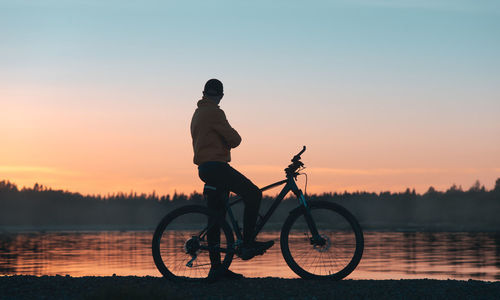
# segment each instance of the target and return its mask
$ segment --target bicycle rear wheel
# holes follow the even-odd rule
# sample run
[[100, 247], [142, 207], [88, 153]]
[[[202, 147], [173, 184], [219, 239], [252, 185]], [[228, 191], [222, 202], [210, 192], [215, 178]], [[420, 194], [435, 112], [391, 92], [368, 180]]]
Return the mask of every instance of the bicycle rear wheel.
[[323, 201], [309, 202], [310, 211], [323, 243], [314, 243], [304, 215], [305, 210], [300, 208], [292, 211], [286, 220], [282, 228], [280, 239], [282, 254], [289, 267], [300, 277], [308, 279], [320, 279], [341, 280], [351, 273], [356, 267], [360, 261], [362, 256], [364, 245], [363, 233], [359, 224], [351, 213], [338, 204]]
[[[154, 233], [152, 244], [152, 251], [155, 264], [164, 277], [171, 279], [200, 280], [207, 277], [211, 265], [208, 248], [209, 249], [206, 235], [208, 218], [215, 213], [203, 206], [191, 205], [176, 209], [165, 216], [158, 225]], [[224, 249], [229, 251], [220, 253], [223, 265], [229, 267], [234, 254], [232, 250], [234, 243], [233, 232], [225, 220], [220, 226], [222, 232], [219, 245], [216, 250]]]

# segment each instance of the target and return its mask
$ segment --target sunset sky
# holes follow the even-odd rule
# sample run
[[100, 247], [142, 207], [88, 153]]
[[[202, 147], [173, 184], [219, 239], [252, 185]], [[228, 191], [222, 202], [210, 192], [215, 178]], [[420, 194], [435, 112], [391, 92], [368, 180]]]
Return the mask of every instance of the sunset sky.
[[500, 1], [437, 1], [398, 0], [310, 1], [21, 1], [0, 0], [0, 180], [9, 180], [21, 186], [31, 186], [36, 182], [54, 188], [84, 193], [149, 192], [165, 193], [201, 191], [202, 185], [194, 165], [189, 124], [206, 79], [217, 78], [225, 84], [225, 96], [220, 104], [230, 123], [243, 137], [243, 143], [232, 152], [232, 165], [260, 186], [282, 179], [289, 159], [305, 145], [309, 148], [302, 157], [309, 177], [308, 192], [351, 191], [403, 191], [408, 187], [424, 193], [430, 185], [442, 190], [453, 184], [468, 188], [478, 179], [490, 190], [500, 175]]

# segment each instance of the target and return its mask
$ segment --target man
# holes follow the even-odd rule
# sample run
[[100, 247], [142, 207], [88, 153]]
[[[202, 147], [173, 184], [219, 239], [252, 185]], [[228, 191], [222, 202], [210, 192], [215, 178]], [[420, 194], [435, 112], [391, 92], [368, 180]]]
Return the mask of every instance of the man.
[[[191, 123], [191, 133], [193, 141], [194, 162], [198, 167], [200, 179], [213, 188], [209, 191], [203, 191], [207, 199], [207, 206], [221, 215], [225, 215], [225, 200], [231, 191], [241, 196], [245, 205], [244, 213], [243, 242], [239, 254], [242, 259], [247, 260], [257, 255], [261, 255], [274, 244], [274, 241], [262, 242], [255, 241], [254, 232], [262, 195], [260, 189], [244, 176], [227, 163], [231, 161], [230, 152], [231, 148], [237, 147], [241, 143], [241, 138], [237, 131], [230, 126], [223, 111], [219, 108], [219, 104], [224, 94], [222, 82], [216, 79], [209, 79], [205, 85], [202, 99], [198, 101]], [[243, 275], [232, 272], [222, 266], [220, 252], [210, 251], [211, 268], [208, 279], [214, 281], [221, 278], [229, 278], [236, 279], [243, 278]], [[213, 226], [207, 233], [207, 237], [209, 245], [217, 245], [220, 240], [220, 226]]]

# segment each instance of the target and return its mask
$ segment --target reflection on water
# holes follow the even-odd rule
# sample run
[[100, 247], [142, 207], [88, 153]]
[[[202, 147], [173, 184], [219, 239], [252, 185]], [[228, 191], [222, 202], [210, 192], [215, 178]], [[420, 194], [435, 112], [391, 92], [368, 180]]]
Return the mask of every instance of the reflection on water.
[[[152, 232], [51, 232], [47, 233], [26, 233], [0, 234], [0, 275], [19, 274], [44, 275], [67, 274], [74, 276], [94, 275], [99, 276], [113, 275], [161, 276], [154, 264], [151, 253]], [[365, 250], [360, 265], [348, 278], [353, 279], [382, 279], [419, 278], [500, 280], [500, 233], [455, 233], [375, 232], [365, 232]], [[258, 238], [264, 240], [269, 238], [276, 240], [276, 245], [264, 255], [248, 261], [237, 259], [233, 260], [231, 269], [250, 277], [264, 277], [269, 276], [291, 278], [297, 277], [288, 267], [281, 255], [279, 244], [279, 232], [263, 232]]]

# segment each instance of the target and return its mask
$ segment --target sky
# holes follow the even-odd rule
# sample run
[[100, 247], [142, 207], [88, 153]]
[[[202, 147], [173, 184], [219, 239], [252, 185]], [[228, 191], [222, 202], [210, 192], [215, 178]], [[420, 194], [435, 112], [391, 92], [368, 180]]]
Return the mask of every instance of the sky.
[[[103, 194], [134, 191], [147, 193], [200, 192], [202, 187], [193, 158], [189, 123], [206, 81], [216, 77], [224, 83], [225, 93], [221, 105], [230, 123], [242, 135], [243, 143], [232, 151], [232, 165], [259, 186], [281, 180], [291, 157], [306, 144], [307, 150], [302, 156], [308, 176], [307, 191], [315, 193], [353, 191], [404, 191], [407, 187], [423, 193], [431, 186], [443, 191], [453, 184], [468, 189], [477, 179], [490, 190], [500, 173], [500, 1], [415, 1], [411, 0], [297, 1], [16, 1], [0, 0], [0, 180], [9, 180], [21, 186], [31, 186], [36, 182], [54, 188], [89, 194]], [[305, 187], [304, 177], [299, 178], [299, 187]]]

